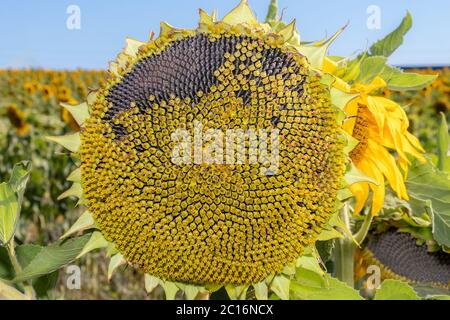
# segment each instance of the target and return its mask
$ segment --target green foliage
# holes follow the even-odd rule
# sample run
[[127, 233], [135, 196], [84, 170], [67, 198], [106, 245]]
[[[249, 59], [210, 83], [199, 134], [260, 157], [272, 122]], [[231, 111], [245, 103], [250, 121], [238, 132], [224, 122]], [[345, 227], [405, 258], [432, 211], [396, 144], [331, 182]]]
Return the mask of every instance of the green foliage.
[[412, 201], [417, 201], [425, 212], [429, 212], [432, 222], [433, 238], [442, 246], [450, 247], [450, 181], [445, 174], [437, 169], [430, 161], [423, 164], [416, 161], [411, 168], [406, 184], [408, 190]]
[[369, 56], [362, 61], [360, 67], [360, 72], [356, 82], [365, 83], [370, 83], [375, 77], [380, 75], [383, 71], [386, 65], [387, 59], [385, 56]]
[[426, 87], [430, 85], [437, 77], [437, 75], [433, 75], [421, 74], [409, 72], [404, 72], [400, 69], [395, 67], [390, 66], [386, 66], [380, 76], [385, 80], [389, 89], [395, 91], [405, 91], [409, 90], [416, 91]]
[[265, 22], [268, 23], [278, 20], [278, 0], [271, 0], [269, 6], [268, 11]]
[[20, 213], [21, 208], [23, 201], [23, 197], [30, 174], [31, 164], [25, 161], [15, 165], [8, 183], [4, 182], [0, 184], [0, 244], [6, 244], [13, 238]]
[[383, 56], [388, 57], [399, 47], [400, 47], [403, 42], [404, 35], [409, 31], [412, 26], [412, 16], [408, 11], [407, 14], [404, 18], [399, 26], [392, 32], [382, 39], [376, 42], [370, 47], [370, 51], [371, 55], [378, 56]]
[[307, 269], [299, 268], [296, 274], [296, 278], [291, 283], [290, 291], [292, 298], [304, 300], [362, 300], [362, 298], [357, 291], [346, 284], [327, 274], [323, 276]]
[[[321, 241], [316, 241], [315, 245], [320, 256], [322, 261], [325, 263], [330, 260], [331, 260], [332, 256], [332, 252], [334, 247], [334, 240], [330, 239], [331, 240]], [[341, 234], [338, 235], [341, 236]]]
[[23, 270], [16, 275], [13, 281], [16, 282], [21, 282], [41, 276], [49, 274], [74, 261], [83, 249], [91, 237], [90, 233], [82, 236], [64, 241], [59, 241], [46, 247], [31, 245], [18, 246], [18, 252], [22, 252], [22, 256], [27, 256], [26, 261], [29, 263], [22, 265]]
[[438, 135], [438, 162], [437, 166], [439, 170], [446, 172], [450, 172], [450, 161], [449, 150], [450, 146], [449, 135], [449, 131], [445, 115], [441, 111], [441, 124], [439, 128]]
[[377, 290], [375, 295], [374, 300], [422, 300], [417, 294], [412, 287], [405, 283], [397, 280], [393, 280], [389, 279], [384, 281], [381, 285], [381, 287]]
[[15, 194], [13, 190], [8, 183], [1, 183], [0, 186], [0, 238], [1, 244], [6, 244], [10, 241], [14, 234], [14, 231], [19, 211], [19, 205]]

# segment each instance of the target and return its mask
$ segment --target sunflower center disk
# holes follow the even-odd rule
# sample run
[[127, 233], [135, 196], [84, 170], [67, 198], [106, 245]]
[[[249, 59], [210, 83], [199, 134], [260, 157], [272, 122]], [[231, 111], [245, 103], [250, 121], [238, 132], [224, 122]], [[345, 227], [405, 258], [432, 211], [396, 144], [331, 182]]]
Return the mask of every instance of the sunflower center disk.
[[[89, 208], [107, 239], [114, 242], [121, 253], [131, 262], [150, 274], [169, 280], [196, 283], [254, 283], [282, 270], [287, 263], [295, 260], [312, 241], [334, 208], [335, 196], [342, 174], [342, 147], [326, 91], [315, 76], [311, 76], [304, 58], [284, 46], [274, 45], [247, 35], [240, 36], [225, 34], [212, 36], [200, 33], [168, 42], [164, 48], [141, 57], [126, 74], [99, 94], [82, 135], [81, 157], [82, 161], [82, 182]], [[244, 131], [256, 133], [257, 150], [266, 145], [269, 156], [277, 148], [277, 161], [255, 160], [249, 154], [241, 155], [239, 149], [243, 139], [248, 147], [250, 139], [238, 136]], [[173, 155], [180, 143], [173, 135], [180, 130], [187, 133], [183, 138], [185, 150], [182, 162], [173, 161]], [[203, 136], [201, 152], [195, 146], [199, 125]], [[205, 153], [212, 144], [214, 162], [205, 161]], [[217, 133], [214, 140], [204, 140], [209, 129]], [[238, 137], [230, 142], [227, 138], [230, 131]], [[227, 147], [237, 151], [230, 158]], [[271, 139], [273, 131], [278, 133], [276, 141]], [[260, 132], [268, 132], [263, 140]]]

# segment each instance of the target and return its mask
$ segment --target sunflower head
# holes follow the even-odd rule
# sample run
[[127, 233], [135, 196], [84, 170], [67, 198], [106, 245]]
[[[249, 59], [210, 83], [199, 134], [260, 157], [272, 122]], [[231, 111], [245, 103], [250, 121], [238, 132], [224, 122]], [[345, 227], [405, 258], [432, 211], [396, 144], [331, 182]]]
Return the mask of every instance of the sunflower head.
[[30, 128], [29, 124], [27, 123], [25, 115], [15, 104], [12, 104], [7, 106], [6, 110], [6, 114], [11, 124], [16, 130], [17, 134], [20, 136], [24, 136], [29, 132]]
[[428, 252], [426, 244], [418, 245], [416, 240], [411, 234], [404, 232], [399, 232], [391, 229], [381, 234], [370, 236], [364, 248], [361, 253], [362, 259], [365, 265], [376, 265], [380, 267], [382, 279], [396, 279], [417, 284], [426, 284], [449, 289], [450, 287], [450, 255], [442, 251], [432, 252]]
[[[256, 283], [282, 271], [284, 266], [293, 261], [311, 244], [335, 208], [336, 194], [341, 185], [344, 168], [343, 145], [327, 87], [322, 82], [321, 77], [292, 43], [295, 28], [293, 23], [277, 31], [258, 23], [246, 1], [242, 3], [220, 21], [200, 10], [200, 26], [194, 30], [181, 30], [162, 23], [159, 37], [146, 43], [128, 39], [126, 48], [110, 66], [110, 78], [104, 87], [88, 95], [89, 114], [84, 121], [80, 137], [81, 182], [86, 203], [107, 240], [111, 241], [128, 261], [150, 274], [166, 280], [202, 284], [245, 284]], [[180, 161], [173, 158], [175, 149], [183, 154]]]

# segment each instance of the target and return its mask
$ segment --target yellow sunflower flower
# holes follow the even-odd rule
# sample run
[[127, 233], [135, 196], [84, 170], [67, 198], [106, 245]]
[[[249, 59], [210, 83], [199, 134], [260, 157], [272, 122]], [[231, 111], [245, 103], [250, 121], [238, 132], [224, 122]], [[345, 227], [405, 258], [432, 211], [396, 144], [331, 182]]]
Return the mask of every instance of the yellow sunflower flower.
[[25, 115], [15, 104], [10, 104], [6, 109], [6, 113], [9, 120], [12, 126], [16, 129], [16, 133], [20, 136], [24, 136], [29, 132], [30, 128], [29, 124], [26, 122]]
[[[347, 93], [359, 94], [345, 106], [344, 111], [347, 117], [343, 124], [343, 129], [359, 141], [358, 145], [350, 152], [350, 157], [355, 166], [363, 173], [378, 183], [360, 182], [352, 184], [350, 188], [356, 199], [355, 213], [359, 213], [363, 208], [368, 198], [370, 189], [373, 193], [371, 213], [375, 216], [381, 209], [384, 202], [386, 180], [399, 198], [408, 200], [408, 196], [404, 182], [410, 162], [408, 158], [408, 154], [424, 162], [425, 160], [422, 154], [424, 151], [418, 139], [408, 132], [409, 122], [406, 114], [400, 105], [393, 101], [384, 97], [371, 95], [374, 91], [386, 88], [387, 84], [381, 77], [375, 77], [370, 84], [361, 84], [357, 83], [351, 86], [342, 81], [336, 81], [334, 86]], [[396, 158], [388, 151], [393, 151], [397, 154]]]

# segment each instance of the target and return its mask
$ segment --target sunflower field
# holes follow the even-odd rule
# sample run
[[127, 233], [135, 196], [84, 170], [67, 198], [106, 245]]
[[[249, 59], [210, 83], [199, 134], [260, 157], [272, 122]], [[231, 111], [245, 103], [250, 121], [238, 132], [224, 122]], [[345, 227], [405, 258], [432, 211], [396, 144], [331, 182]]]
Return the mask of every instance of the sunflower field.
[[[266, 20], [258, 21], [247, 1], [243, 0], [223, 18], [201, 11], [197, 29], [177, 29], [163, 21], [159, 35], [144, 43], [127, 37], [125, 48], [107, 70], [82, 70], [8, 69], [0, 71], [0, 299], [110, 299], [245, 300], [399, 300], [450, 299], [450, 68], [403, 69], [389, 65], [389, 57], [402, 43], [413, 22], [409, 12], [396, 29], [354, 57], [329, 56], [329, 47], [345, 30], [345, 26], [327, 40], [306, 41], [297, 30], [296, 22], [283, 22], [276, 1], [271, 0]], [[260, 141], [253, 150], [249, 131], [271, 138], [270, 143]], [[238, 150], [228, 158], [222, 153], [224, 146]], [[248, 159], [240, 154], [249, 147]], [[200, 134], [205, 142], [197, 149]], [[174, 161], [174, 149], [182, 156]]]

